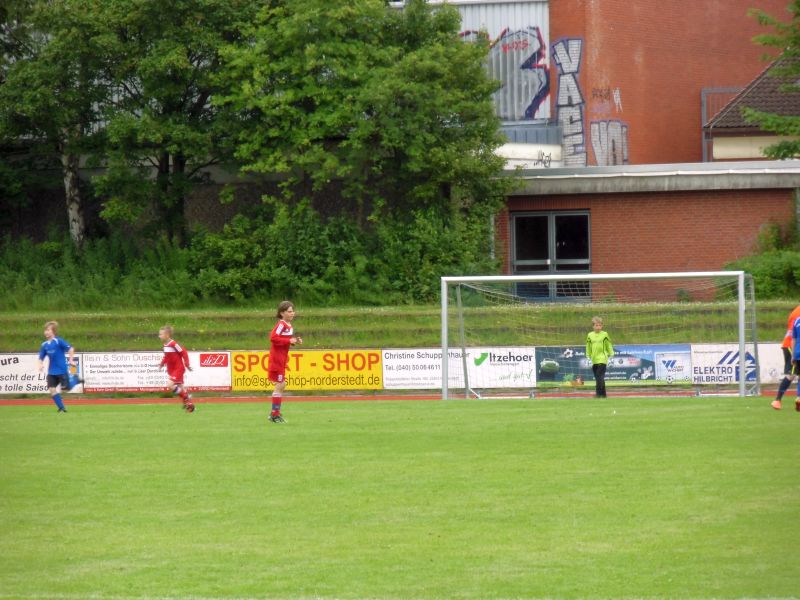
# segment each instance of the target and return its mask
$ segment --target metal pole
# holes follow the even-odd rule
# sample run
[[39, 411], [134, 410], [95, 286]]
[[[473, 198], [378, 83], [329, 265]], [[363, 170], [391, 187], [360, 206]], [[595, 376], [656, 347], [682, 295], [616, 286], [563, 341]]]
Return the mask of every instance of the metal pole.
[[738, 276], [738, 287], [739, 345], [739, 396], [743, 398], [746, 394], [746, 361], [745, 328], [745, 300], [744, 277], [744, 273], [740, 272]]
[[448, 396], [448, 385], [449, 381], [448, 370], [449, 355], [448, 348], [448, 284], [446, 279], [442, 276], [441, 281], [441, 335], [442, 357], [442, 365], [441, 369], [442, 379], [442, 399], [446, 400]]
[[468, 369], [465, 342], [465, 331], [463, 309], [461, 294], [461, 285], [456, 286], [456, 293], [459, 321], [460, 343], [462, 358], [462, 366], [464, 382], [464, 392], [465, 398], [469, 398], [469, 392], [470, 390], [468, 378]]

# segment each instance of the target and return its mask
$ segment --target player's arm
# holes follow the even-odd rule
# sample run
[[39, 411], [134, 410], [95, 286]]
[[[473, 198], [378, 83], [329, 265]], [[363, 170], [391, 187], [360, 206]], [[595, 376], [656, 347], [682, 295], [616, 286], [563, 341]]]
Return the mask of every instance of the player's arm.
[[44, 358], [46, 354], [46, 353], [43, 347], [40, 350], [38, 358], [38, 368], [39, 372], [43, 372], [44, 368]]
[[189, 360], [189, 356], [188, 352], [185, 347], [182, 347], [181, 354], [182, 359], [185, 366], [187, 370], [192, 371]]
[[63, 341], [64, 346], [64, 350], [66, 350], [67, 356], [67, 363], [71, 366], [75, 366], [74, 357], [75, 351], [74, 347], [67, 342]]
[[606, 353], [608, 358], [609, 358], [613, 357], [614, 353], [613, 345], [612, 344], [609, 336], [607, 335], [604, 340], [606, 347]]

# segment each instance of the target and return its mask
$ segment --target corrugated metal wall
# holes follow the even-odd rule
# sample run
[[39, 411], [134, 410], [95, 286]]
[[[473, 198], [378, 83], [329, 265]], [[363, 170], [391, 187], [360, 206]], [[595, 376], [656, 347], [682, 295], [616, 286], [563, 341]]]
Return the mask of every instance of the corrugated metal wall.
[[549, 23], [549, 0], [536, 0], [495, 2], [488, 0], [482, 2], [449, 0], [462, 14], [463, 35], [468, 39], [487, 34], [492, 44], [489, 59], [489, 70], [492, 77], [502, 82], [503, 86], [495, 95], [495, 103], [498, 116], [505, 121], [524, 121], [536, 119], [549, 119], [551, 115], [549, 99], [550, 90]]

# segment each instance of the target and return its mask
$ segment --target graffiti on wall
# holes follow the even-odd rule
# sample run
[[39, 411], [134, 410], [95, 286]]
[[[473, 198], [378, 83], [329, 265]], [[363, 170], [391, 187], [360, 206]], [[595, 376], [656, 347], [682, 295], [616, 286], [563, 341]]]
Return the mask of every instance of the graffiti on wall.
[[582, 50], [582, 38], [569, 38], [560, 40], [554, 44], [552, 54], [559, 71], [558, 88], [556, 97], [557, 117], [558, 122], [562, 129], [563, 143], [563, 161], [565, 166], [585, 166], [587, 162], [586, 146], [584, 124], [584, 107], [585, 103], [578, 80]]
[[591, 121], [590, 128], [590, 133], [592, 148], [598, 166], [607, 166], [628, 164], [628, 139], [627, 135], [628, 129], [627, 125], [617, 120]]
[[[592, 88], [590, 114], [590, 141], [597, 166], [607, 166], [628, 164], [629, 160], [628, 149], [628, 125], [614, 117], [623, 112], [621, 92], [619, 88], [606, 87]], [[601, 119], [592, 118], [597, 116]]]
[[[495, 110], [498, 117], [504, 120], [513, 121], [533, 119], [548, 115], [539, 113], [550, 93], [550, 72], [546, 57], [546, 46], [540, 28], [536, 26], [530, 26], [517, 30], [505, 29], [491, 42], [487, 63], [490, 77], [501, 82], [501, 88], [494, 93]], [[466, 41], [474, 41], [487, 38], [486, 32], [476, 31], [465, 31], [460, 34]]]

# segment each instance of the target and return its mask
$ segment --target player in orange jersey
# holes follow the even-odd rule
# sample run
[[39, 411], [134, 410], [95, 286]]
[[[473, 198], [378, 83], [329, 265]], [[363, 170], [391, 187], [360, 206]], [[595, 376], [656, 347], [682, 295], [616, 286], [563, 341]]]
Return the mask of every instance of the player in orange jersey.
[[781, 346], [784, 359], [784, 377], [781, 379], [775, 400], [770, 404], [774, 409], [780, 410], [783, 396], [791, 384], [794, 377], [798, 374], [793, 367], [792, 359], [793, 353], [793, 338], [792, 333], [795, 322], [800, 316], [800, 304], [791, 311], [788, 319], [787, 330]]

